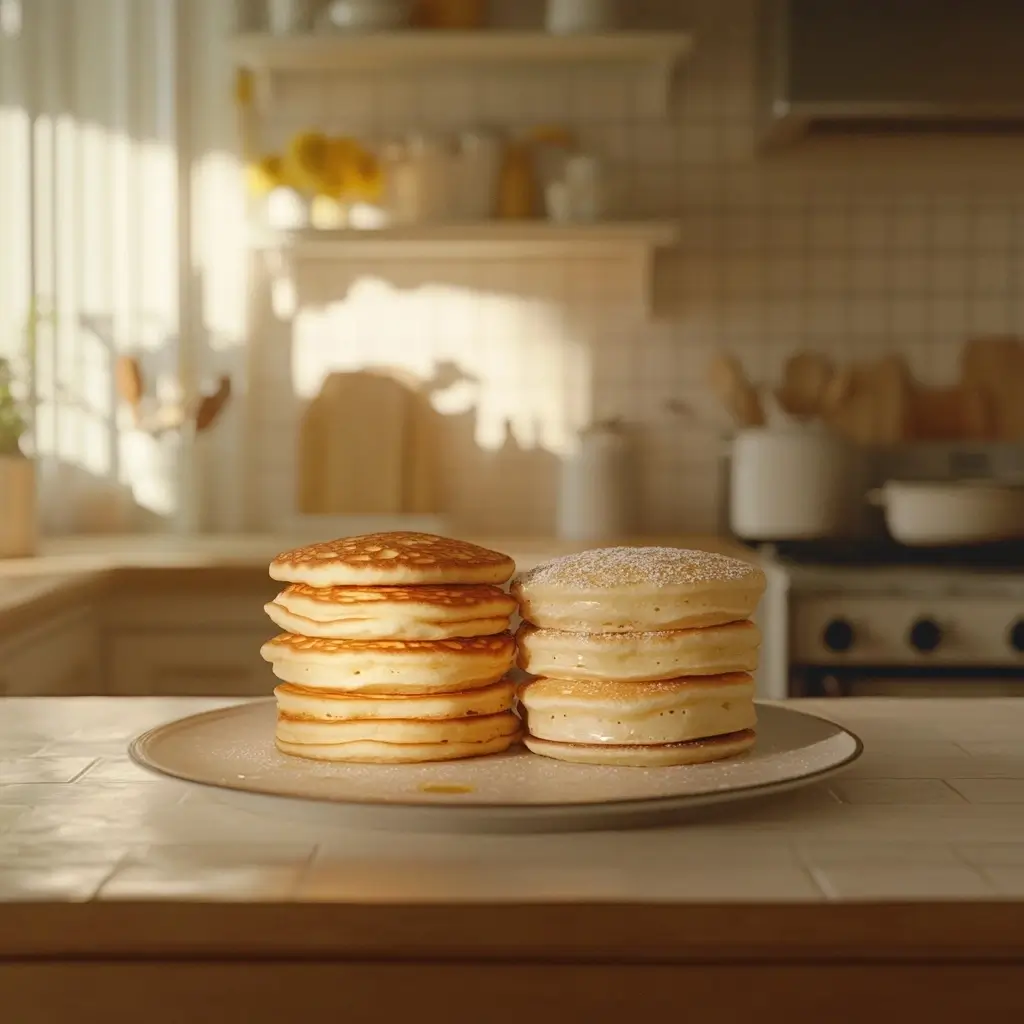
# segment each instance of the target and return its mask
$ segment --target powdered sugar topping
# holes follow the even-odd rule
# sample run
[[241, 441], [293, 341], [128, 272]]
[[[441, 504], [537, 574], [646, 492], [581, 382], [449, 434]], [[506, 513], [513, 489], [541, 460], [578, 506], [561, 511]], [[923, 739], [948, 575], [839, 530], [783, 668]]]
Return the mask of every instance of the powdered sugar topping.
[[611, 547], [584, 551], [563, 556], [544, 563], [520, 575], [516, 581], [519, 588], [534, 586], [556, 587], [577, 590], [615, 588], [637, 585], [660, 586], [736, 582], [752, 579], [761, 573], [757, 567], [741, 560], [710, 551], [663, 547]]

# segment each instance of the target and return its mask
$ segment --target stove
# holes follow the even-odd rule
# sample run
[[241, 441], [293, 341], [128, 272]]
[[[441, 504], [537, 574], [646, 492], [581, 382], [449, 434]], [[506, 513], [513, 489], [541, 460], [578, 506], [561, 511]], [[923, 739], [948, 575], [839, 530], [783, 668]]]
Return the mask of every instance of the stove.
[[933, 550], [902, 547], [884, 537], [871, 540], [774, 545], [759, 552], [769, 582], [760, 620], [764, 638], [759, 688], [768, 697], [808, 696], [1024, 694], [1024, 543]]
[[[891, 540], [880, 521], [857, 538], [777, 543], [758, 550], [769, 582], [758, 620], [764, 635], [758, 683], [761, 694], [771, 697], [873, 694], [931, 695], [1024, 693], [1024, 540], [946, 548], [909, 548]], [[876, 485], [890, 479], [925, 480], [987, 479], [1008, 482], [1024, 479], [1024, 443], [934, 443], [905, 445], [873, 450], [870, 460]]]

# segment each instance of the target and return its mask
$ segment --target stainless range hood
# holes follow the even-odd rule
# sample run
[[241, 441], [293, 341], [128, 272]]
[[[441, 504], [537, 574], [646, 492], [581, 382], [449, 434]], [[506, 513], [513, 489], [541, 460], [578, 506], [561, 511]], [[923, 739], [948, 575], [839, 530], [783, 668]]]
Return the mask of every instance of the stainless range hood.
[[771, 143], [788, 142], [812, 134], [956, 132], [1024, 132], [1024, 0], [761, 0], [759, 105], [764, 139]]

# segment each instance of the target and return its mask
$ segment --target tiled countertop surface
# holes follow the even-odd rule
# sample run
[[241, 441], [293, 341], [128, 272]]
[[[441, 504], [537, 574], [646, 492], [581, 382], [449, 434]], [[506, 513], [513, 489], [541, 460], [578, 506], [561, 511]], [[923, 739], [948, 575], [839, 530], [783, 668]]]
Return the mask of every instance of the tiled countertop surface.
[[118, 698], [43, 698], [0, 701], [0, 899], [44, 902], [178, 900], [415, 903], [516, 902], [672, 903], [698, 900], [827, 902], [868, 899], [944, 901], [1018, 899], [1024, 888], [1024, 700], [849, 700], [797, 702], [799, 707], [846, 724], [863, 738], [867, 751], [850, 772], [818, 786], [781, 797], [708, 810], [685, 824], [659, 830], [551, 835], [451, 835], [353, 831], [325, 818], [321, 824], [284, 822], [221, 804], [207, 792], [151, 776], [127, 761], [125, 743], [141, 729], [228, 702], [196, 699]]

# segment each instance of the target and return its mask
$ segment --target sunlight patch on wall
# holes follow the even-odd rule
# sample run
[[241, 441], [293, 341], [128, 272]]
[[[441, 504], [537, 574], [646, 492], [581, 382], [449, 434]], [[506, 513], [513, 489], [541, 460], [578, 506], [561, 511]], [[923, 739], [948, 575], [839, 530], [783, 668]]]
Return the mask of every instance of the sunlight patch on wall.
[[222, 151], [205, 154], [197, 163], [193, 184], [194, 192], [193, 249], [196, 266], [202, 271], [203, 291], [200, 304], [204, 332], [210, 348], [215, 352], [233, 348], [245, 343], [245, 315], [248, 291], [245, 193], [240, 162], [235, 155]]
[[[292, 366], [294, 392], [305, 402], [316, 395], [327, 373], [395, 366], [414, 375], [429, 392], [434, 409], [447, 416], [475, 409], [475, 442], [482, 449], [495, 452], [505, 444], [510, 433], [519, 448], [560, 454], [570, 450], [590, 414], [590, 353], [586, 346], [571, 334], [560, 305], [544, 296], [526, 297], [441, 284], [401, 285], [362, 273], [353, 280], [344, 300], [313, 302], [303, 293], [293, 335]], [[332, 280], [325, 282], [337, 296], [337, 266]], [[306, 291], [312, 283], [299, 273], [300, 290]], [[325, 269], [309, 273], [331, 276]]]

